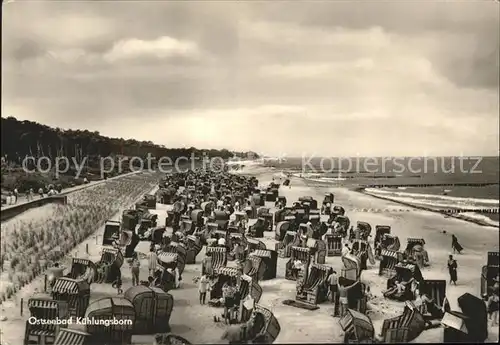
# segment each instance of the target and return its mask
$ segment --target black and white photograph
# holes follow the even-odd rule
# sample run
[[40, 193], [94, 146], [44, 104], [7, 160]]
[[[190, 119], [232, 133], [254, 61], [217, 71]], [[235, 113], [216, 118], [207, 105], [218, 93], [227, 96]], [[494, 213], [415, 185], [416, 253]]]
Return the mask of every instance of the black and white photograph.
[[2, 3], [0, 310], [0, 345], [119, 345], [361, 343], [499, 343], [500, 189], [499, 148], [500, 2], [495, 0], [444, 1], [412, 0], [211, 0], [105, 1], [9, 0]]

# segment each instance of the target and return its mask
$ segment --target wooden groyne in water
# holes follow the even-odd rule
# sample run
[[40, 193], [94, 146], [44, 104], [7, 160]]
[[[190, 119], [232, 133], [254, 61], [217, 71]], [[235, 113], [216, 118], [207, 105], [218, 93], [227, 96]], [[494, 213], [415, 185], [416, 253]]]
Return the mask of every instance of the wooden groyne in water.
[[477, 224], [482, 226], [486, 226], [500, 228], [500, 225], [496, 224], [492, 224], [480, 219], [473, 218], [461, 213], [469, 212], [491, 214], [499, 214], [499, 208], [481, 209], [466, 209], [462, 208], [444, 209], [433, 208], [428, 206], [416, 205], [411, 203], [392, 199], [392, 198], [383, 196], [375, 195], [366, 191], [364, 187], [358, 187], [353, 190], [375, 198], [396, 203], [402, 205], [416, 209], [437, 213], [469, 222]]
[[414, 187], [418, 188], [437, 187], [482, 187], [498, 185], [500, 184], [497, 182], [487, 182], [483, 183], [443, 183], [421, 184], [377, 184], [363, 185], [359, 188], [390, 188], [407, 187], [409, 188]]

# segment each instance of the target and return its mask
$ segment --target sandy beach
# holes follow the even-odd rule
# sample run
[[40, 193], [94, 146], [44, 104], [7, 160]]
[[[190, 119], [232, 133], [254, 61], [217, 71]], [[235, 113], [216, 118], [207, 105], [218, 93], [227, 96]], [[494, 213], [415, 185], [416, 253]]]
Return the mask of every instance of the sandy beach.
[[[430, 212], [416, 210], [387, 201], [377, 199], [342, 188], [318, 186], [303, 179], [293, 177], [291, 187], [280, 187], [280, 194], [292, 201], [306, 195], [322, 200], [323, 195], [328, 192], [335, 193], [336, 203], [348, 209], [359, 209], [348, 214], [352, 223], [363, 221], [369, 222], [373, 227], [378, 224], [389, 225], [404, 244], [407, 237], [421, 237], [425, 239], [431, 265], [421, 271], [426, 279], [448, 279], [446, 260], [451, 251], [451, 234], [455, 234], [466, 249], [456, 257], [458, 264], [458, 286], [448, 286], [446, 294], [453, 310], [459, 310], [456, 299], [465, 292], [480, 295], [480, 269], [485, 264], [488, 251], [498, 251], [498, 230], [469, 223]], [[332, 317], [332, 305], [323, 303], [317, 311], [307, 311], [283, 305], [282, 300], [295, 298], [295, 283], [284, 279], [284, 267], [287, 259], [278, 259], [278, 278], [260, 283], [264, 291], [260, 303], [274, 313], [281, 325], [281, 331], [275, 343], [290, 343], [311, 342], [316, 343], [341, 342], [343, 333], [336, 318]], [[186, 265], [181, 288], [171, 292], [175, 301], [171, 320], [172, 332], [182, 336], [194, 343], [211, 343], [218, 342], [226, 325], [213, 322], [213, 315], [220, 315], [222, 310], [199, 305], [197, 297], [197, 287], [192, 280], [200, 274], [200, 264]], [[1, 322], [2, 343], [17, 344], [22, 342], [27, 315], [26, 304], [28, 298], [43, 288], [43, 276], [23, 288], [13, 299], [2, 304], [2, 313], [8, 319]], [[378, 333], [384, 319], [400, 314], [404, 304], [380, 298], [387, 280], [377, 275], [378, 263], [362, 273], [361, 280], [370, 285], [375, 298], [372, 302], [370, 316]], [[65, 265], [69, 265], [71, 256], [89, 258], [97, 262], [101, 246], [95, 245], [101, 239], [103, 228], [97, 230], [96, 235], [88, 239], [76, 248], [66, 259]], [[251, 167], [242, 172], [258, 176], [260, 184], [266, 184], [272, 180], [273, 172], [262, 167]], [[116, 295], [116, 290], [105, 284], [92, 284], [91, 300], [106, 296]], [[442, 328], [423, 332], [415, 341], [442, 343]], [[164, 221], [168, 205], [157, 204], [157, 209], [152, 211], [159, 215], [160, 224]], [[328, 257], [326, 263], [339, 271], [343, 266], [339, 257]], [[125, 264], [122, 268], [125, 289], [131, 286], [131, 273]], [[133, 344], [152, 343], [152, 336], [133, 336]], [[274, 248], [274, 233], [267, 232], [263, 241], [270, 248]], [[146, 255], [149, 246], [149, 242], [141, 242], [136, 250]], [[147, 278], [147, 261], [142, 258], [141, 279]], [[488, 341], [494, 342], [498, 341], [498, 332], [491, 329]], [[370, 213], [368, 209], [387, 209], [382, 213]], [[21, 301], [25, 304], [24, 315], [20, 316]], [[197, 256], [197, 262], [201, 261], [204, 250]]]

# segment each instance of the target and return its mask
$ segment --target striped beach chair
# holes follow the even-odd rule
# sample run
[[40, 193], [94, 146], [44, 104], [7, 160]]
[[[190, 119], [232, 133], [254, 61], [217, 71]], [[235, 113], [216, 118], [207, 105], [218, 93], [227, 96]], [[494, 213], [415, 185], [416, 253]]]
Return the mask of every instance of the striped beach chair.
[[498, 283], [497, 278], [499, 274], [499, 264], [500, 252], [488, 252], [487, 265], [483, 266], [481, 270], [481, 284], [480, 286], [481, 296], [488, 298], [492, 293], [494, 284]]
[[372, 343], [374, 338], [374, 328], [371, 320], [368, 316], [357, 311], [352, 309], [348, 309], [345, 315], [340, 318], [339, 324], [344, 332], [344, 343]]
[[266, 245], [261, 241], [257, 239], [252, 238], [248, 238], [247, 241], [248, 251], [248, 255], [256, 250], [266, 250]]
[[190, 342], [185, 338], [181, 336], [175, 334], [169, 333], [159, 333], [155, 335], [155, 339], [154, 343], [157, 344], [172, 344], [187, 345], [191, 345], [192, 343]]
[[406, 301], [403, 313], [401, 316], [400, 323], [399, 327], [408, 329], [407, 341], [411, 341], [418, 337], [425, 329], [426, 323], [423, 316], [419, 310], [411, 301]]
[[276, 244], [276, 250], [278, 253], [279, 257], [284, 258], [289, 258], [290, 256], [291, 251], [290, 251], [292, 247], [297, 245], [299, 242], [299, 237], [297, 232], [295, 231], [287, 231], [282, 241]]
[[399, 262], [394, 267], [396, 271], [396, 276], [390, 278], [390, 280], [399, 279], [399, 281], [410, 281], [412, 277], [413, 278], [420, 283], [423, 279], [423, 277], [419, 267], [417, 265], [409, 263]]
[[420, 282], [419, 290], [421, 294], [425, 294], [434, 301], [438, 309], [443, 309], [445, 305], [446, 301], [446, 284], [447, 284], [446, 280], [424, 280]]
[[226, 245], [229, 249], [231, 253], [228, 253], [228, 259], [231, 261], [236, 260], [242, 258], [236, 258], [233, 251], [236, 243], [238, 242], [242, 248], [246, 248], [247, 246], [248, 241], [246, 237], [242, 234], [238, 232], [234, 232], [232, 233], [228, 233], [226, 237], [227, 239]]
[[262, 258], [258, 256], [254, 255], [250, 255], [246, 258], [248, 263], [249, 261], [250, 265], [245, 265], [244, 274], [248, 275], [249, 276], [253, 279], [257, 281], [262, 277], [263, 277], [265, 271], [265, 267]]
[[408, 257], [412, 257], [415, 258], [415, 253], [414, 246], [419, 245], [423, 247], [425, 246], [425, 241], [423, 238], [409, 237], [411, 238], [407, 238], [407, 245], [405, 251]]
[[290, 250], [290, 258], [286, 265], [285, 275], [285, 279], [290, 280], [296, 281], [297, 279], [293, 274], [294, 261], [298, 260], [302, 263], [303, 267], [301, 274], [307, 271], [311, 262], [310, 248], [299, 247], [293, 246]]
[[352, 244], [352, 248], [356, 253], [356, 254], [360, 259], [362, 262], [362, 256], [366, 256], [372, 266], [373, 265], [375, 264], [375, 261], [373, 253], [371, 246], [368, 241], [365, 240], [355, 239]]
[[400, 242], [399, 237], [394, 235], [388, 234], [387, 234], [383, 236], [381, 246], [386, 249], [390, 250], [397, 251], [399, 250], [401, 246]]
[[386, 249], [381, 249], [381, 257], [379, 269], [379, 275], [389, 278], [396, 274], [395, 266], [402, 260], [403, 254], [399, 252]]
[[326, 234], [325, 235], [325, 239], [327, 246], [327, 255], [330, 256], [340, 256], [342, 251], [342, 237], [338, 235]]
[[83, 345], [87, 342], [87, 338], [91, 335], [90, 334], [79, 330], [63, 328], [59, 332], [55, 341], [54, 345]]
[[186, 258], [186, 264], [194, 264], [196, 261], [196, 257], [201, 251], [203, 246], [202, 246], [200, 238], [196, 236], [192, 235], [187, 235], [189, 236], [186, 236], [187, 245]]
[[[69, 311], [68, 302], [53, 300], [46, 298], [30, 298], [28, 301], [28, 306], [31, 316], [39, 320], [54, 320], [52, 321], [67, 319], [69, 318]], [[25, 331], [24, 344], [43, 344], [50, 345], [54, 344], [56, 336], [62, 328], [66, 328], [68, 325], [60, 325], [48, 323], [40, 324], [33, 324], [26, 320]]]
[[262, 275], [259, 276], [259, 280], [267, 280], [276, 278], [277, 274], [277, 260], [278, 256], [276, 251], [269, 250], [265, 249], [258, 249], [249, 255], [254, 256], [262, 258], [262, 264], [264, 268]]
[[66, 276], [73, 279], [81, 279], [86, 280], [89, 285], [96, 280], [97, 276], [97, 268], [94, 262], [91, 261], [91, 260], [79, 258], [72, 258], [71, 272]]
[[[252, 298], [256, 298], [260, 300], [260, 298], [262, 295], [262, 288], [250, 277], [246, 275], [242, 275], [240, 271], [236, 268], [232, 267], [219, 267], [214, 269], [214, 274], [217, 275], [217, 281], [213, 287], [210, 293], [210, 299], [214, 300], [218, 299], [222, 297], [222, 287], [230, 278], [239, 279], [239, 290], [241, 299], [244, 299], [249, 293], [252, 294]], [[255, 292], [254, 290], [255, 285]]]
[[102, 263], [111, 264], [115, 264], [120, 267], [123, 265], [123, 261], [124, 261], [123, 255], [120, 250], [120, 249], [113, 247], [103, 247], [102, 250], [100, 262]]
[[215, 269], [219, 267], [225, 267], [227, 264], [227, 251], [225, 247], [207, 247], [206, 250], [206, 254], [210, 254], [213, 269]]
[[195, 230], [196, 226], [194, 222], [193, 221], [189, 219], [190, 220], [183, 219], [180, 226], [180, 231], [185, 234], [192, 234]]
[[124, 262], [124, 258], [122, 253], [119, 248], [111, 247], [102, 247], [101, 259], [96, 264], [97, 272], [96, 277], [97, 275], [96, 283], [113, 283], [117, 279], [119, 271], [122, 266]]
[[313, 258], [314, 263], [323, 264], [325, 265], [327, 252], [326, 247], [327, 249], [326, 244], [323, 240], [317, 240], [312, 238], [308, 238], [306, 245], [308, 249], [314, 249], [314, 253]]
[[83, 317], [89, 304], [90, 296], [90, 285], [84, 280], [79, 280], [68, 278], [58, 278], [55, 282], [52, 288], [51, 295], [53, 299], [68, 302], [69, 314], [76, 317]]
[[136, 312], [133, 304], [124, 297], [102, 297], [90, 303], [86, 311], [85, 317], [91, 319], [108, 320], [112, 321], [116, 319], [117, 323], [105, 324], [101, 324], [91, 323], [86, 325], [86, 331], [91, 335], [89, 339], [89, 344], [131, 344], [136, 320]]
[[159, 264], [164, 268], [170, 268], [172, 265], [177, 263], [178, 259], [178, 253], [160, 251], [157, 255], [158, 263]]
[[291, 227], [291, 221], [294, 222], [294, 217], [292, 217], [293, 219], [290, 221], [284, 220], [277, 223], [275, 229], [275, 240], [278, 241], [282, 241], [285, 234]]
[[344, 267], [341, 271], [341, 276], [347, 279], [353, 280], [354, 281], [358, 280], [361, 271], [360, 270], [360, 260], [358, 257], [351, 254], [348, 254], [342, 257], [342, 261], [344, 265]]
[[264, 334], [266, 339], [265, 340], [265, 344], [271, 344], [275, 341], [279, 334], [281, 330], [280, 324], [277, 319], [274, 315], [269, 309], [265, 308], [260, 305], [256, 304], [255, 307], [254, 314], [259, 313], [263, 315], [265, 320], [265, 323], [262, 329], [257, 333]]
[[404, 308], [403, 313], [399, 316], [384, 320], [381, 335], [385, 342], [392, 343], [404, 343], [412, 341], [420, 335], [425, 329], [425, 321], [423, 316], [419, 309], [410, 301], [406, 301]]
[[183, 243], [175, 242], [169, 242], [171, 243], [163, 248], [163, 252], [173, 253], [178, 254], [177, 261], [177, 267], [179, 271], [180, 274], [182, 274], [186, 265], [187, 249]]
[[254, 303], [258, 303], [260, 301], [263, 291], [262, 287], [261, 287], [257, 281], [253, 280], [250, 276], [243, 274], [240, 278], [240, 295], [242, 299], [242, 300], [250, 294], [250, 295], [254, 301]]
[[328, 294], [328, 286], [326, 282], [328, 278], [331, 267], [321, 264], [312, 264], [308, 273], [305, 281], [302, 286], [303, 290], [303, 294], [297, 294], [296, 297], [297, 300], [301, 300], [307, 303], [315, 305], [326, 301]]
[[407, 341], [408, 335], [408, 331], [407, 327], [404, 331], [399, 331], [400, 329], [401, 315], [395, 317], [383, 320], [383, 323], [380, 336], [385, 343], [405, 343], [409, 341]]

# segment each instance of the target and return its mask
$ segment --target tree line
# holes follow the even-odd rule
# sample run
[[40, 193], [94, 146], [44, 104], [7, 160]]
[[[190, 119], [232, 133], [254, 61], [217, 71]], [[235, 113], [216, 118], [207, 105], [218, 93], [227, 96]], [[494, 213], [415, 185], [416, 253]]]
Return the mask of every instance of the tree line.
[[168, 148], [162, 145], [158, 145], [150, 141], [139, 141], [134, 139], [112, 138], [100, 135], [98, 131], [78, 130], [66, 130], [51, 127], [31, 121], [20, 121], [13, 117], [1, 118], [1, 131], [2, 135], [1, 144], [2, 155], [6, 162], [15, 162], [19, 163], [27, 156], [39, 157], [44, 156], [54, 160], [57, 156], [74, 157], [102, 157], [118, 155], [138, 157], [145, 157], [149, 154], [154, 157], [168, 156], [173, 159], [180, 157], [188, 157], [193, 153], [198, 157], [204, 153], [209, 157], [220, 157], [226, 159], [236, 156], [246, 156], [252, 153], [256, 159], [258, 154], [251, 152], [236, 152], [225, 149], [218, 150], [214, 149], [200, 149], [192, 147], [186, 148]]
[[[220, 157], [224, 159], [228, 159], [234, 156], [244, 157], [251, 156], [258, 158], [257, 154], [253, 152], [236, 152], [225, 149], [200, 149], [192, 147], [186, 148], [168, 148], [163, 145], [159, 145], [149, 141], [139, 141], [134, 139], [114, 138], [103, 136], [98, 131], [78, 130], [55, 128], [32, 121], [20, 121], [13, 117], [1, 117], [1, 131], [2, 177], [10, 171], [20, 168], [23, 161], [27, 156], [36, 158], [45, 157], [53, 163], [60, 157], [74, 158], [78, 162], [86, 161], [88, 172], [99, 169], [101, 157], [120, 157], [120, 156], [145, 158], [149, 155], [153, 157], [168, 157], [173, 160], [182, 157], [200, 157], [204, 155], [210, 157]], [[68, 176], [73, 172], [69, 171]]]

